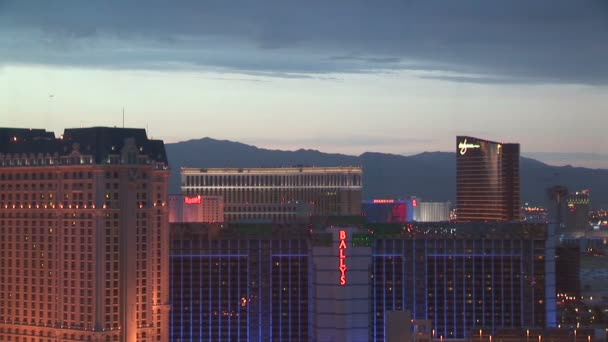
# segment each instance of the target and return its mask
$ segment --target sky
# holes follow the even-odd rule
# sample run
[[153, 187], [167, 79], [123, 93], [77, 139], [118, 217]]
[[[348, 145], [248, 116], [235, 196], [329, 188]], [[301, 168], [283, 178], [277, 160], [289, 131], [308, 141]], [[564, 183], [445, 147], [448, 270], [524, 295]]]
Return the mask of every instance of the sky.
[[108, 0], [18, 1], [0, 0], [0, 126], [42, 128], [61, 134], [64, 128], [87, 126], [123, 126], [132, 127], [147, 128], [149, 136], [171, 142], [207, 137], [237, 141], [272, 149], [310, 149], [351, 154], [373, 151], [408, 155], [426, 151], [455, 151], [455, 135], [470, 135], [492, 140], [521, 143], [522, 154], [553, 164], [608, 168], [608, 5], [608, 1], [530, 0], [489, 1], [485, 0], [317, 1], [124, 1]]

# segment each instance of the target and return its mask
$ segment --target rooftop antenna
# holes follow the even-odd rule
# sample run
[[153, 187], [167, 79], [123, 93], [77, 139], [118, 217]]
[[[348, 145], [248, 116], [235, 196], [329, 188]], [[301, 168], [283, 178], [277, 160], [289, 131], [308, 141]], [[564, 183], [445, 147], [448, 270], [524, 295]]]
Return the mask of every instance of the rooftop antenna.
[[47, 127], [51, 126], [50, 122], [52, 122], [53, 111], [52, 110], [53, 98], [56, 96], [53, 94], [49, 94], [48, 97], [47, 108], [45, 120], [45, 126]]
[[124, 122], [124, 116], [125, 118], [124, 110], [124, 106], [122, 109], [122, 125], [123, 129], [125, 127]]

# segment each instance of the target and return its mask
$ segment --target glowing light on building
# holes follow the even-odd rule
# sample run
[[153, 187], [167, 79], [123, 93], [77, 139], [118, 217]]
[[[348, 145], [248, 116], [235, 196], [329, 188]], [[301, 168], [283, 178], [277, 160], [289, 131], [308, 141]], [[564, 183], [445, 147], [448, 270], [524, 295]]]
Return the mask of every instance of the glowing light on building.
[[346, 278], [346, 271], [347, 267], [345, 261], [346, 258], [345, 251], [347, 249], [346, 238], [346, 231], [340, 229], [339, 234], [340, 239], [339, 250], [339, 259], [340, 281], [340, 285], [344, 286], [347, 283]]
[[465, 140], [463, 141], [458, 144], [459, 152], [461, 155], [465, 155], [467, 151], [469, 148], [474, 149], [480, 148], [480, 146], [479, 144], [475, 144], [467, 143], [467, 139], [463, 139]]
[[373, 203], [393, 203], [396, 201], [393, 199], [375, 199], [374, 198]]
[[200, 195], [198, 195], [194, 197], [184, 197], [184, 203], [187, 204], [200, 204], [202, 200]]

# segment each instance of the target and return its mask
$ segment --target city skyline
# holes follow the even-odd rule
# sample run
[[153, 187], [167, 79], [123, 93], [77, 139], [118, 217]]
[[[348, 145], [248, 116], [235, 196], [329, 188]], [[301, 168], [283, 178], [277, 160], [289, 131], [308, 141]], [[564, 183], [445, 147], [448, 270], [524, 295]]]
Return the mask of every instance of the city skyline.
[[[592, 229], [585, 214], [566, 221], [566, 230], [573, 225], [585, 238], [578, 242], [564, 232], [559, 213], [565, 187], [553, 187], [548, 219], [536, 223], [522, 220], [509, 203], [519, 202], [519, 143], [501, 143], [460, 136], [455, 140], [457, 152], [455, 170], [458, 197], [456, 221], [417, 222], [415, 218], [402, 222], [373, 222], [361, 213], [362, 167], [222, 168], [181, 168], [182, 196], [169, 197], [169, 158], [163, 141], [149, 139], [144, 129], [92, 127], [66, 130], [60, 138], [45, 130], [0, 128], [1, 251], [0, 336], [5, 341], [100, 341], [143, 342], [177, 340], [248, 341], [394, 341], [392, 337], [409, 330], [425, 340], [521, 340], [530, 336], [553, 341], [570, 341], [578, 335], [590, 341], [605, 340], [606, 319], [601, 316], [608, 303], [595, 286], [605, 275], [590, 284], [583, 271], [593, 269], [581, 263], [584, 257], [593, 257], [605, 272], [606, 230]], [[285, 218], [286, 204], [299, 202], [320, 209]], [[467, 216], [460, 200], [479, 203], [474, 209], [481, 213], [500, 214], [500, 218]], [[261, 210], [235, 209], [247, 215], [225, 221], [222, 203]], [[582, 204], [581, 215], [588, 211], [589, 191], [583, 190], [584, 196], [568, 197], [568, 206]], [[410, 197], [412, 207], [419, 207], [418, 197]], [[372, 203], [392, 203], [387, 197]], [[180, 210], [189, 217], [175, 219]], [[572, 295], [584, 288], [575, 301]], [[421, 328], [404, 330], [410, 324]], [[477, 202], [481, 196], [490, 204]]]
[[308, 6], [287, 2], [236, 6], [220, 3], [188, 3], [178, 6], [160, 3], [134, 4], [65, 1], [58, 4], [4, 1], [0, 5], [0, 47], [4, 52], [0, 58], [0, 111], [3, 115], [3, 126], [45, 128], [59, 133], [64, 127], [122, 126], [124, 107], [126, 127], [147, 127], [150, 136], [172, 142], [208, 137], [233, 140], [273, 149], [309, 148], [355, 155], [367, 151], [408, 154], [430, 151], [451, 151], [453, 136], [468, 135], [522, 143], [522, 154], [553, 164], [608, 168], [608, 156], [602, 151], [608, 140], [604, 132], [608, 74], [608, 50], [602, 42], [608, 29], [604, 23], [608, 10], [602, 2], [543, 1], [536, 3], [517, 1], [500, 4], [478, 2], [450, 4], [431, 2], [392, 3], [374, 7], [361, 2], [312, 3]]

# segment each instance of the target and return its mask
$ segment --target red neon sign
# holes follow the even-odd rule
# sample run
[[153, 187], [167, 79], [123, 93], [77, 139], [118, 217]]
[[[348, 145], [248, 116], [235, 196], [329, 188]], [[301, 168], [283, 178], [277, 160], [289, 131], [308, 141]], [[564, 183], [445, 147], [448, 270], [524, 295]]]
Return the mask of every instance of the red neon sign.
[[374, 198], [373, 203], [394, 203], [394, 199], [375, 199]]
[[412, 204], [414, 208], [415, 207], [417, 206], [417, 202], [414, 198], [414, 200], [412, 200]]
[[198, 195], [194, 197], [184, 197], [184, 203], [187, 204], [200, 204], [202, 200], [200, 195]]
[[339, 248], [339, 259], [340, 281], [340, 285], [344, 286], [346, 283], [346, 271], [347, 267], [345, 261], [346, 258], [345, 251], [347, 249], [346, 238], [346, 231], [340, 229], [339, 234], [340, 241]]

